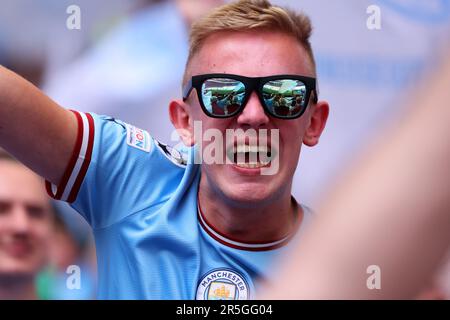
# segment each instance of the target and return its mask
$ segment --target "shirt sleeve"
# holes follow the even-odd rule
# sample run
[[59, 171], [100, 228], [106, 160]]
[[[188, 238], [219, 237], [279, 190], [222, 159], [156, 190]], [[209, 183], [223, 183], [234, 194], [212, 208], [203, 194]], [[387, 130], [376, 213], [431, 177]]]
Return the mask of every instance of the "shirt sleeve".
[[175, 191], [184, 174], [186, 167], [186, 162], [182, 155], [167, 146], [160, 143], [151, 137], [148, 132], [111, 117], [97, 115], [93, 113], [85, 113], [73, 111], [76, 117], [78, 124], [77, 140], [72, 155], [62, 179], [57, 187], [46, 180], [46, 188], [48, 193], [52, 198], [68, 202], [81, 214], [94, 229], [109, 226], [132, 214], [148, 208], [155, 208], [163, 204]]

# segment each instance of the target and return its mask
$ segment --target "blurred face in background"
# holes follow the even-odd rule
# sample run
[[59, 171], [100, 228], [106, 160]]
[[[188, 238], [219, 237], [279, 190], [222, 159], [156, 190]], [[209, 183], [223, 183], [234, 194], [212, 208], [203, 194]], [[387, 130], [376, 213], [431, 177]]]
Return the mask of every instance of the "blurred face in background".
[[53, 225], [53, 215], [48, 197], [43, 186], [43, 180], [24, 166], [13, 161], [0, 159], [0, 276], [33, 276], [47, 263], [47, 253]]

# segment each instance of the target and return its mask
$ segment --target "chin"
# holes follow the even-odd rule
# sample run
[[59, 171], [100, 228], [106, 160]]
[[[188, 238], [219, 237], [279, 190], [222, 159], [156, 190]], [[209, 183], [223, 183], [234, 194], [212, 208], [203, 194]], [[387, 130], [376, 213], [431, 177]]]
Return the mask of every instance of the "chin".
[[272, 189], [265, 184], [247, 183], [232, 187], [228, 186], [226, 193], [225, 191], [225, 196], [232, 201], [243, 206], [254, 207], [273, 201], [274, 192], [269, 191]]
[[19, 276], [24, 276], [37, 273], [44, 265], [45, 264], [38, 263], [35, 261], [16, 261], [12, 260], [14, 261], [5, 261], [5, 262], [0, 268], [0, 272], [3, 273], [8, 273], [12, 275]]
[[8, 266], [0, 268], [0, 274], [7, 275], [10, 277], [19, 278], [32, 276], [38, 272], [35, 268], [29, 266], [17, 265], [10, 265], [12, 266]]

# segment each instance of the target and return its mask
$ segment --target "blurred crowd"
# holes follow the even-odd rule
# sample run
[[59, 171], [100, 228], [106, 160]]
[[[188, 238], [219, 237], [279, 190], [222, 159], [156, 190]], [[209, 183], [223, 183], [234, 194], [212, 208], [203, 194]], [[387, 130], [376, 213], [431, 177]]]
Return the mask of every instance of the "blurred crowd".
[[[167, 108], [170, 99], [181, 97], [181, 82], [188, 51], [189, 27], [196, 19], [227, 0], [110, 0], [99, 1], [7, 0], [1, 2], [0, 19], [0, 64], [18, 73], [42, 89], [59, 104], [67, 108], [110, 115], [149, 131], [154, 137], [170, 144], [175, 144]], [[297, 171], [294, 183], [294, 195], [304, 203], [317, 204], [330, 180], [337, 175], [342, 164], [352, 160], [352, 153], [389, 120], [403, 110], [395, 110], [397, 98], [406, 89], [414, 89], [415, 79], [432, 67], [437, 49], [450, 38], [450, 1], [414, 1], [408, 2], [391, 0], [330, 2], [326, 0], [275, 0], [271, 2], [302, 10], [311, 16], [315, 29], [312, 40], [317, 60], [320, 96], [330, 102], [331, 112], [328, 128], [318, 148], [305, 151], [302, 155], [302, 170]], [[47, 197], [41, 179], [0, 150], [0, 299], [94, 299], [96, 289], [96, 266], [94, 240], [87, 224], [66, 204], [53, 202]], [[450, 299], [450, 261], [430, 281], [430, 285], [418, 299]], [[366, 9], [374, 1], [381, 9], [381, 30], [369, 31], [366, 26], [367, 14]], [[81, 30], [70, 30], [66, 27], [67, 7], [75, 3], [81, 8]], [[77, 272], [71, 272], [70, 266], [79, 266], [81, 286], [74, 289], [68, 283]]]

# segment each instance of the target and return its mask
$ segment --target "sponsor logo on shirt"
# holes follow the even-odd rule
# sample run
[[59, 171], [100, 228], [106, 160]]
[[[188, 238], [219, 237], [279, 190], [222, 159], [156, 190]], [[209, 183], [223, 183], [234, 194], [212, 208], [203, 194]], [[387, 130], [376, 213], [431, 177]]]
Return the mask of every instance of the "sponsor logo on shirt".
[[138, 128], [134, 126], [127, 124], [126, 123], [127, 135], [127, 144], [132, 147], [136, 148], [145, 152], [150, 152], [151, 143], [150, 142], [150, 137], [148, 133], [144, 130]]
[[198, 284], [196, 298], [198, 300], [246, 300], [250, 299], [249, 294], [249, 287], [245, 278], [236, 271], [229, 269], [214, 269], [201, 278]]

